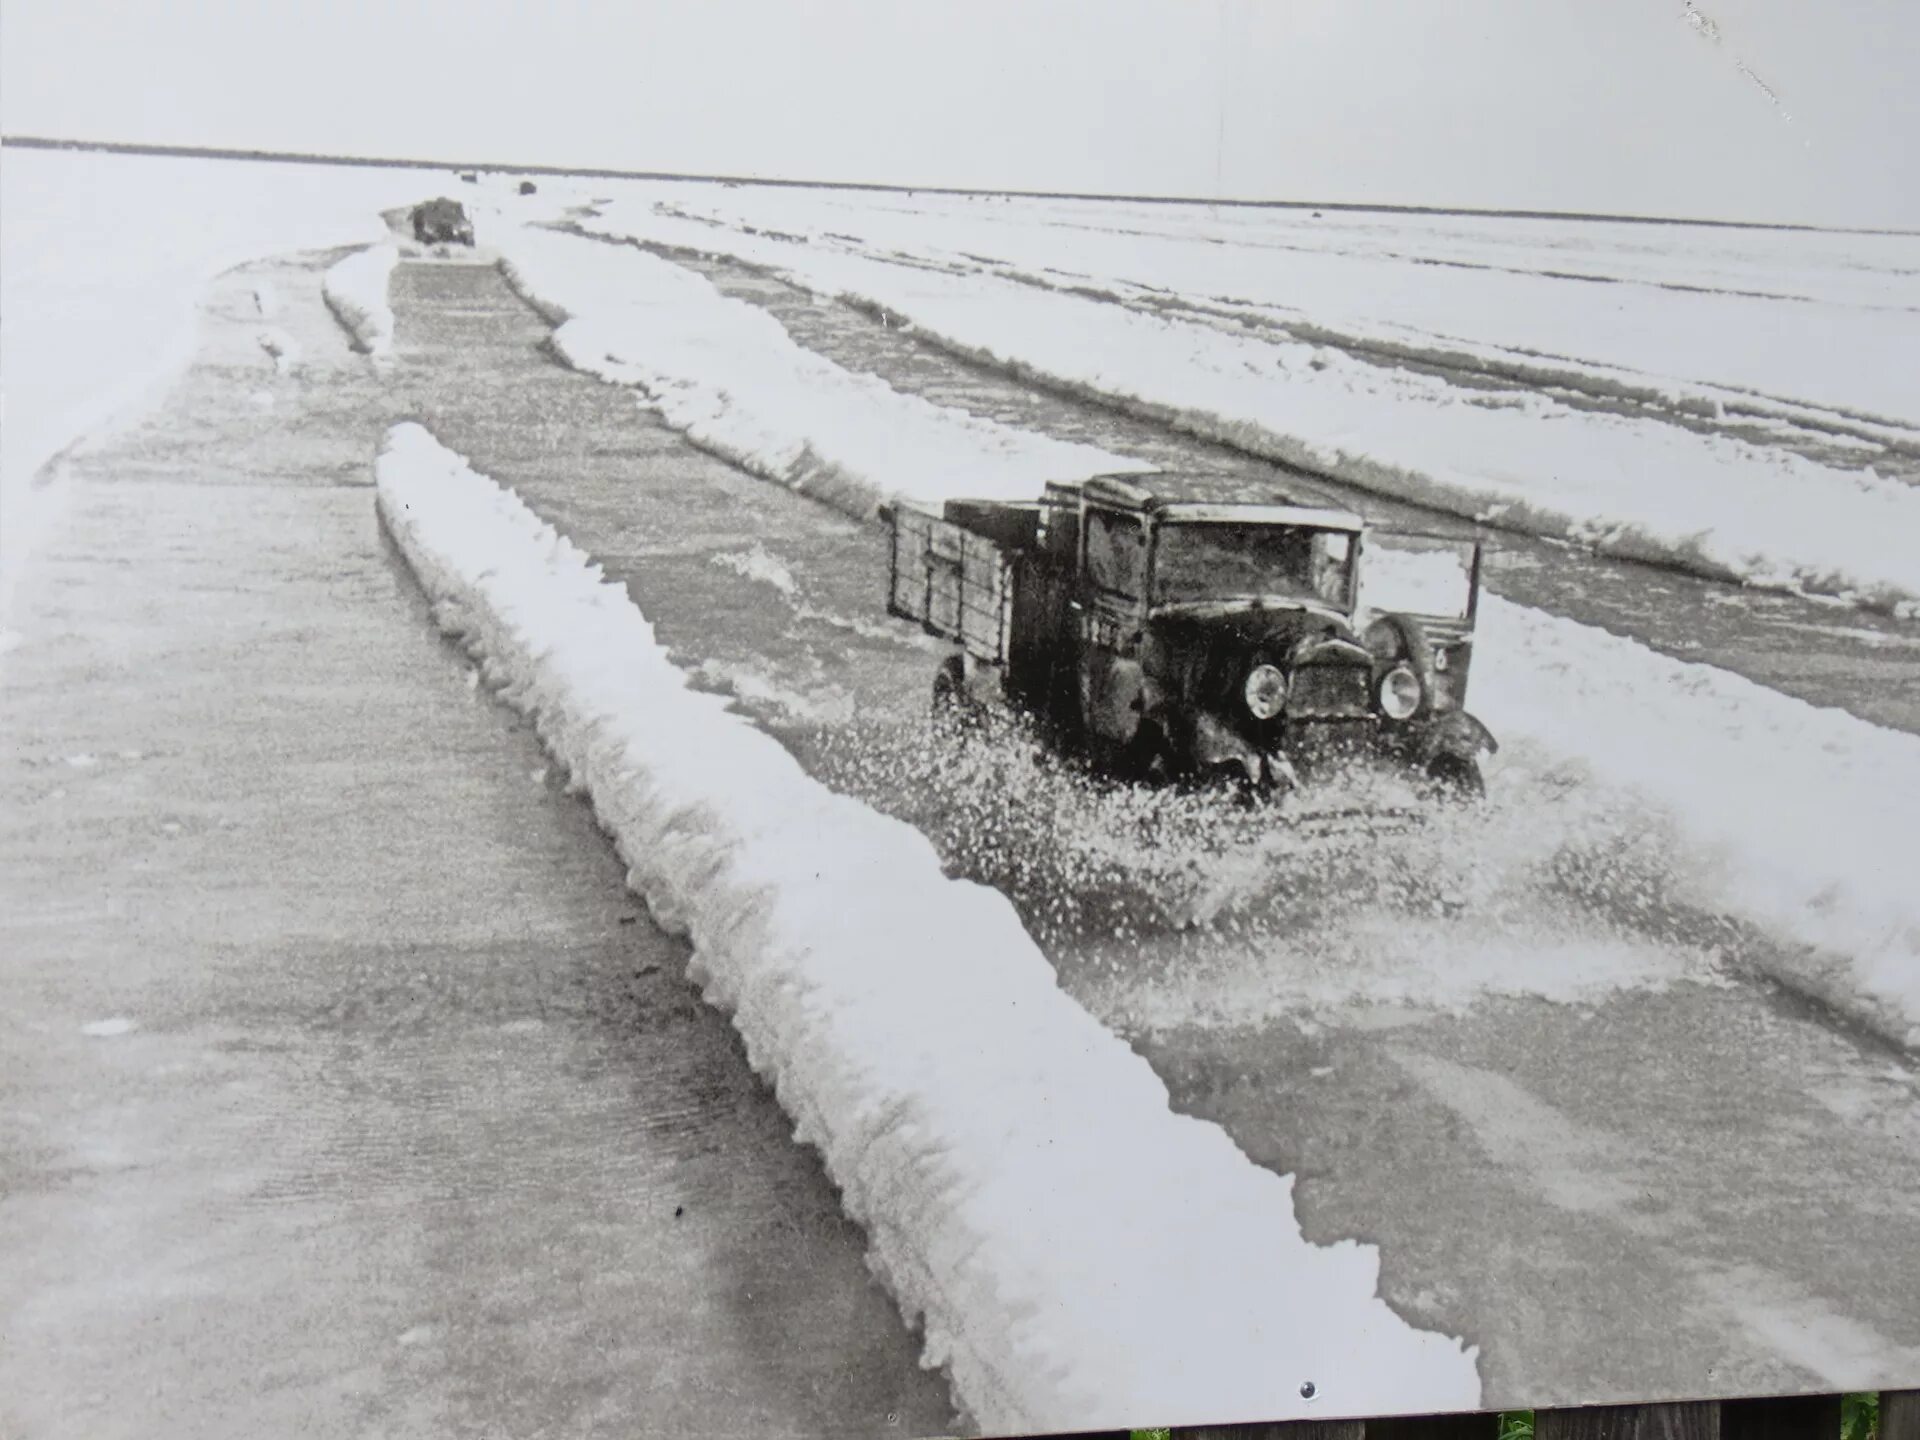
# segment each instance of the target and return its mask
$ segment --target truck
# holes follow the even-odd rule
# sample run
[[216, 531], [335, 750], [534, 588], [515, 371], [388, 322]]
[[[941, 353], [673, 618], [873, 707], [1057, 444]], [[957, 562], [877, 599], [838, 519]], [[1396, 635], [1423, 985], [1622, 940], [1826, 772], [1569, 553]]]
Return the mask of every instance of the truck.
[[460, 202], [442, 197], [417, 204], [411, 212], [411, 222], [416, 242], [427, 245], [475, 245], [475, 235], [472, 222]]
[[1451, 796], [1484, 794], [1480, 757], [1498, 748], [1493, 735], [1466, 708], [1483, 555], [1477, 538], [1380, 531], [1352, 512], [1286, 497], [1246, 498], [1243, 483], [1161, 472], [1131, 472], [1049, 485], [1038, 500], [953, 499], [936, 506], [901, 500], [882, 509], [891, 534], [887, 610], [954, 646], [933, 677], [933, 711], [948, 722], [967, 722], [998, 706], [1030, 715], [1048, 741], [1106, 774], [1141, 782], [1228, 783], [1245, 795], [1271, 796], [1291, 790], [1317, 767], [1358, 755], [1383, 757]]

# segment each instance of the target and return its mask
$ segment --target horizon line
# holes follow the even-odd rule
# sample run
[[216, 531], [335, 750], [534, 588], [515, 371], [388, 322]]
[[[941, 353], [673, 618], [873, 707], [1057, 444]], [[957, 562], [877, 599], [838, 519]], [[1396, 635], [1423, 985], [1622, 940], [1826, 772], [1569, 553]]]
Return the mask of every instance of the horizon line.
[[1918, 229], [1590, 212], [1333, 201], [1316, 201], [1011, 189], [730, 175], [485, 161], [380, 157], [0, 134], [0, 145], [37, 150], [75, 150], [179, 158], [441, 170], [463, 172], [776, 187], [894, 193], [1176, 205], [1196, 205], [1555, 220], [1884, 235], [1917, 235]]

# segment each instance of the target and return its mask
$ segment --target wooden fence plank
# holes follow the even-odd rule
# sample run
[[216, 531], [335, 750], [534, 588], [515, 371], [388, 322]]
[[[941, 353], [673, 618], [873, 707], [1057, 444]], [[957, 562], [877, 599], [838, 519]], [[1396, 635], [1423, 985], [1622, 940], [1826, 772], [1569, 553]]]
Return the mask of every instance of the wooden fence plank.
[[1721, 1440], [1719, 1402], [1690, 1402], [1686, 1403], [1597, 1407], [1537, 1412], [1535, 1432], [1536, 1440]]
[[1172, 1431], [1173, 1440], [1364, 1440], [1366, 1429], [1365, 1420], [1303, 1421], [1227, 1426], [1180, 1427]]
[[1841, 1396], [1829, 1395], [1722, 1401], [1721, 1440], [1838, 1440], [1841, 1420]]
[[1880, 1397], [1879, 1440], [1920, 1440], [1920, 1390], [1882, 1392]]
[[1472, 1414], [1378, 1419], [1367, 1421], [1364, 1440], [1498, 1440], [1500, 1416], [1496, 1411]]

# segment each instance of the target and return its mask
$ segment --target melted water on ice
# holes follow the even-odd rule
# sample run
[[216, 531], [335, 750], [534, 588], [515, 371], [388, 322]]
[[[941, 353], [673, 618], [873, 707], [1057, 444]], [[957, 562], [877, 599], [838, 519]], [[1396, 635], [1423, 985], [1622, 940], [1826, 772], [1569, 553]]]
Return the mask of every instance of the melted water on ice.
[[1396, 1006], [1456, 1010], [1487, 994], [1582, 1002], [1622, 988], [1660, 988], [1681, 981], [1714, 983], [1738, 935], [1693, 913], [1673, 895], [1665, 839], [1642, 817], [1609, 809], [1575, 778], [1510, 759], [1492, 799], [1476, 805], [1435, 803], [1394, 773], [1359, 767], [1318, 780], [1277, 805], [1243, 806], [1218, 793], [1146, 788], [1103, 780], [1056, 756], [1019, 725], [931, 739], [923, 716], [864, 720], [809, 736], [810, 765], [828, 782], [917, 825], [932, 837], [952, 873], [1004, 891], [1080, 999], [1122, 1030], [1156, 1030], [1186, 1024], [1235, 1027]]

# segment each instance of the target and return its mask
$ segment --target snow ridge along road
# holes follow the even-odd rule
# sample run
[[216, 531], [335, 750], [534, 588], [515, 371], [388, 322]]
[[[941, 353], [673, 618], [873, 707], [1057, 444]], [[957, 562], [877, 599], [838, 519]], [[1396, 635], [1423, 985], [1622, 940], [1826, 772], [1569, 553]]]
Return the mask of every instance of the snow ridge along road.
[[353, 339], [355, 348], [381, 362], [390, 355], [393, 343], [395, 319], [388, 296], [392, 274], [400, 259], [397, 245], [383, 243], [354, 252], [331, 266], [323, 278], [323, 293], [327, 304]]
[[1839, 710], [1816, 707], [1720, 669], [1673, 660], [1636, 642], [1484, 595], [1474, 666], [1474, 707], [1498, 733], [1546, 763], [1530, 777], [1545, 799], [1571, 775], [1590, 791], [1583, 802], [1628, 823], [1649, 876], [1658, 875], [1669, 896], [1708, 915], [1726, 915], [1782, 942], [1764, 950], [1774, 978], [1909, 1048], [1920, 1048], [1920, 895], [1913, 882], [1912, 857], [1920, 852], [1920, 737], [1871, 725]]
[[1511, 529], [1561, 538], [1606, 554], [1661, 562], [1758, 586], [1835, 596], [1891, 613], [1920, 614], [1920, 556], [1904, 538], [1920, 531], [1920, 490], [1871, 470], [1843, 470], [1788, 450], [1632, 414], [1601, 413], [1541, 393], [1470, 390], [1416, 369], [1386, 368], [1310, 341], [1131, 309], [1115, 301], [1005, 278], [984, 265], [962, 271], [868, 255], [842, 235], [803, 245], [795, 237], [682, 218], [641, 199], [627, 198], [579, 221], [589, 233], [700, 252], [730, 254], [820, 294], [882, 309], [954, 352], [1259, 455], [1319, 472], [1358, 487]]
[[[1489, 766], [1527, 802], [1570, 825], [1628, 822], [1673, 897], [1707, 914], [1728, 916], [1785, 943], [1766, 948], [1773, 978], [1819, 999], [1897, 1043], [1920, 1046], [1920, 902], [1905, 858], [1920, 852], [1920, 739], [1778, 693], [1712, 666], [1681, 662], [1603, 630], [1487, 596], [1474, 666], [1475, 708], [1508, 746]], [[873, 377], [855, 377], [799, 347], [773, 317], [632, 246], [504, 226], [495, 240], [544, 314], [572, 316], [556, 340], [580, 327], [593, 339], [558, 346], [576, 368], [642, 389], [675, 429], [724, 414], [727, 456], [760, 475], [784, 481], [794, 454], [841, 483], [812, 493], [862, 517], [877, 499], [972, 494], [1033, 496], [1044, 477], [1014, 440], [1024, 433], [895, 394]], [[797, 404], [795, 398], [859, 381], [860, 409]], [[936, 470], [916, 471], [910, 457], [927, 428], [949, 437]]]
[[[501, 252], [504, 273], [516, 290], [557, 327], [552, 344], [568, 365], [604, 379], [643, 388], [666, 420], [700, 445], [754, 472], [863, 517], [885, 500], [905, 495], [936, 502], [952, 496], [987, 494], [1019, 499], [1037, 492], [1045, 481], [1144, 468], [1138, 461], [1002, 425], [900, 393], [875, 377], [858, 375], [796, 345], [776, 319], [721, 295], [703, 277], [631, 246], [592, 243], [542, 229], [495, 223], [483, 214], [481, 237]], [[822, 434], [834, 437], [829, 450], [813, 443]]]
[[931, 844], [915, 830], [817, 785], [778, 743], [685, 681], [628, 597], [551, 527], [415, 424], [391, 430], [378, 464], [379, 511], [451, 634], [460, 638], [587, 793], [658, 920], [692, 939], [691, 973], [745, 1037], [749, 1055], [843, 1191], [848, 1212], [868, 1230], [873, 1266], [924, 1333], [926, 1363], [943, 1366], [976, 1425], [995, 1431], [1127, 1423], [1144, 1415], [1280, 1417], [1472, 1408], [1481, 1396], [1474, 1349], [1410, 1326], [1377, 1298], [1378, 1253], [1350, 1242], [1318, 1247], [1300, 1237], [1288, 1180], [1252, 1164], [1215, 1125], [1176, 1115], [1151, 1068], [1068, 997], [1001, 894], [944, 876]]

